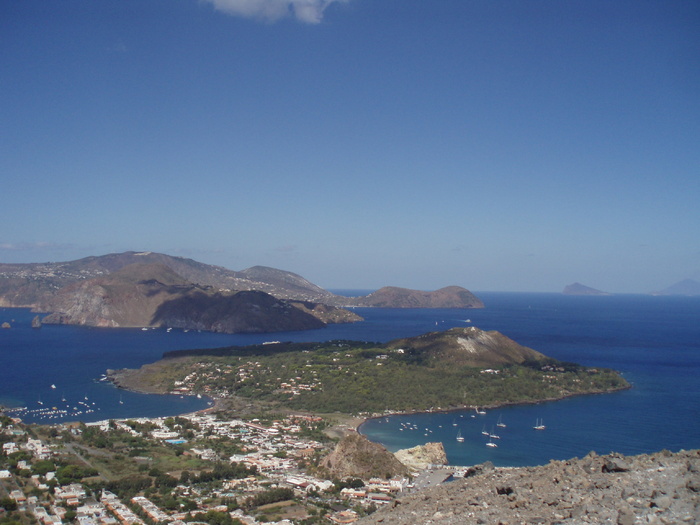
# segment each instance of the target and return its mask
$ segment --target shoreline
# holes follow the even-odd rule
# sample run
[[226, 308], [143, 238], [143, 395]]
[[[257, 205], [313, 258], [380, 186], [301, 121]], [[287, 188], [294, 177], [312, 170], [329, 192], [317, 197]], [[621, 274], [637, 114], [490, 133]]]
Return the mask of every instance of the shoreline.
[[[352, 431], [362, 434], [361, 427], [370, 420], [399, 415], [401, 416], [427, 414], [436, 414], [468, 411], [482, 408], [490, 410], [507, 407], [533, 405], [560, 401], [574, 397], [611, 394], [632, 389], [632, 385], [628, 383], [624, 386], [608, 390], [601, 390], [571, 393], [561, 396], [532, 400], [496, 402], [484, 405], [466, 405], [459, 407], [427, 410], [387, 411], [380, 414], [364, 415], [349, 413], [337, 413], [337, 417], [346, 420], [353, 421], [352, 426], [347, 425], [347, 430], [342, 432], [337, 428], [335, 433], [346, 433]], [[125, 376], [135, 377], [140, 369], [107, 370], [106, 378], [117, 388], [142, 394], [177, 395], [170, 392], [160, 391], [153, 389], [143, 388], [139, 381], [124, 381]], [[225, 406], [227, 398], [216, 397], [200, 393], [201, 397], [206, 397], [213, 401], [213, 405], [194, 412], [196, 413], [205, 413], [230, 408]], [[322, 414], [307, 410], [300, 411], [319, 416], [333, 417], [331, 414]], [[244, 399], [246, 402], [256, 404], [255, 400]], [[291, 409], [284, 407], [279, 407], [283, 411]], [[199, 395], [195, 392], [191, 392], [187, 395]]]
[[468, 411], [480, 408], [491, 410], [507, 407], [513, 407], [530, 405], [534, 405], [559, 401], [575, 397], [610, 394], [624, 391], [632, 389], [632, 384], [626, 386], [610, 390], [576, 393], [572, 393], [559, 397], [525, 401], [514, 401], [484, 405], [466, 405], [462, 407], [445, 409], [404, 411], [393, 411], [382, 414], [364, 417], [360, 423], [354, 430], [363, 435], [360, 429], [366, 423], [371, 420], [395, 416], [404, 416], [428, 414], [448, 414], [454, 412]]

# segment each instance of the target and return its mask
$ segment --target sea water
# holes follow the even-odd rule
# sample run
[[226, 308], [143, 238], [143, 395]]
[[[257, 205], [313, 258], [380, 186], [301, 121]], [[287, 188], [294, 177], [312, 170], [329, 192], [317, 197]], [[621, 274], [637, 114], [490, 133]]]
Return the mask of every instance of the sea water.
[[[488, 308], [469, 312], [472, 323], [481, 328], [498, 330], [519, 342], [557, 359], [619, 370], [632, 385], [630, 390], [607, 394], [574, 397], [560, 401], [487, 410], [481, 415], [472, 410], [443, 414], [404, 415], [368, 420], [361, 428], [361, 432], [393, 451], [435, 441], [443, 442], [450, 464], [471, 465], [489, 460], [500, 467], [542, 464], [550, 460], [584, 456], [587, 452], [636, 454], [668, 449], [673, 451], [700, 447], [700, 298], [636, 296], [566, 296], [555, 294], [481, 294]], [[541, 420], [546, 428], [542, 431], [533, 429]], [[456, 440], [458, 430], [464, 438], [463, 443]]]
[[[0, 331], [0, 405], [26, 408], [21, 415], [26, 422], [52, 423], [73, 420], [93, 421], [111, 418], [150, 417], [180, 414], [208, 407], [210, 400], [193, 396], [149, 395], [123, 391], [102, 380], [107, 369], [134, 368], [158, 360], [165, 351], [256, 344], [268, 341], [321, 341], [339, 339], [381, 342], [462, 325], [500, 331], [516, 341], [558, 359], [619, 370], [634, 388], [611, 394], [577, 397], [555, 402], [503, 408], [480, 415], [472, 411], [393, 416], [368, 420], [360, 432], [394, 450], [434, 441], [443, 441], [451, 464], [475, 464], [489, 459], [498, 465], [530, 465], [587, 454], [591, 449], [603, 454], [614, 450], [627, 454], [700, 447], [700, 298], [631, 295], [586, 297], [549, 294], [477, 292], [487, 307], [483, 309], [355, 309], [366, 321], [345, 325], [332, 325], [319, 330], [265, 334], [221, 334], [176, 330], [113, 329], [47, 325], [35, 330], [30, 323], [35, 314], [26, 309], [0, 309], [0, 323], [8, 321], [12, 328]], [[486, 447], [489, 438], [481, 432], [498, 435], [497, 447]], [[532, 428], [540, 418], [547, 429], [538, 432]], [[47, 414], [54, 406], [59, 414], [51, 418]], [[458, 429], [465, 442], [455, 441]], [[499, 415], [506, 427], [496, 427]]]

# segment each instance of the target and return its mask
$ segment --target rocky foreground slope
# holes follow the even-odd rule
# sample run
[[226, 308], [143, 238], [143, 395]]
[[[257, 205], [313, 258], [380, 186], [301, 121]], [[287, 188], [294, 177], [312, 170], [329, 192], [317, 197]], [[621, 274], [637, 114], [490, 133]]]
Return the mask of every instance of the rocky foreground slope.
[[600, 523], [624, 525], [700, 523], [700, 450], [672, 453], [667, 451], [646, 455], [625, 457], [615, 454], [600, 456], [592, 453], [582, 459], [549, 462], [546, 466], [515, 468], [495, 468], [488, 463], [468, 470], [467, 477], [397, 499], [393, 504], [357, 522], [361, 525], [488, 524], [573, 524]]

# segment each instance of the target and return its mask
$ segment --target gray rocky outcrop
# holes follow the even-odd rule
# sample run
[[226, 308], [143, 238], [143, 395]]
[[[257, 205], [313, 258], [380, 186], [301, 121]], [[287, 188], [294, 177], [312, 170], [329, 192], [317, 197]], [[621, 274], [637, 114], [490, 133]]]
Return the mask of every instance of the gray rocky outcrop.
[[623, 525], [700, 523], [700, 450], [673, 452], [666, 451], [645, 455], [624, 457], [617, 454], [602, 456], [592, 453], [581, 459], [551, 462], [545, 466], [516, 468], [475, 467], [467, 471], [468, 477], [398, 498], [394, 503], [359, 521], [360, 525], [383, 524], [401, 525], [436, 524], [444, 525], [481, 524], [546, 524], [567, 523], [574, 524], [601, 523]]
[[423, 445], [419, 445], [415, 447], [407, 449], [403, 449], [393, 453], [399, 461], [411, 469], [416, 470], [421, 470], [433, 465], [447, 465], [447, 456], [442, 442], [430, 442]]

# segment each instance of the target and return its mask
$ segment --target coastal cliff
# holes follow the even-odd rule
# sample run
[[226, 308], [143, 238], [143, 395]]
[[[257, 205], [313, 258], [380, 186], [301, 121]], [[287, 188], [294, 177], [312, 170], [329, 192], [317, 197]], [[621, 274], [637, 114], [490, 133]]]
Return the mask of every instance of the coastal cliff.
[[321, 307], [309, 302], [294, 304], [260, 291], [246, 291], [223, 293], [212, 288], [191, 283], [163, 264], [132, 264], [106, 276], [75, 283], [61, 290], [46, 304], [53, 312], [42, 321], [49, 324], [73, 324], [103, 327], [163, 327], [231, 333], [289, 331], [321, 328], [328, 322], [352, 322], [362, 319], [353, 313], [330, 307]]
[[398, 450], [394, 454], [399, 461], [411, 469], [417, 471], [425, 469], [433, 465], [447, 465], [448, 461], [444, 447], [441, 442], [429, 442], [424, 445], [420, 445], [407, 449]]

